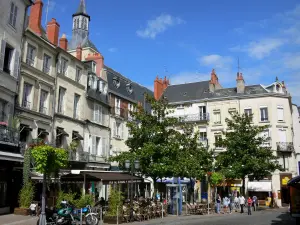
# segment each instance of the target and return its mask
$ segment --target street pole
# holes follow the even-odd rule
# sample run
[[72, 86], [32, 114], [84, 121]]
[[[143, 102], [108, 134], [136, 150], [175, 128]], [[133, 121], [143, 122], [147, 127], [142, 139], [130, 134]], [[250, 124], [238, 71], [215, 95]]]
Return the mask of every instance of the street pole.
[[134, 165], [131, 164], [131, 188], [130, 192], [131, 190], [130, 195], [130, 220], [134, 219], [133, 218], [133, 194], [132, 196], [133, 192], [133, 171]]
[[43, 180], [42, 195], [42, 211], [40, 216], [39, 225], [46, 225], [47, 221], [46, 223], [45, 207], [45, 202], [46, 186], [46, 175], [44, 172], [43, 176]]

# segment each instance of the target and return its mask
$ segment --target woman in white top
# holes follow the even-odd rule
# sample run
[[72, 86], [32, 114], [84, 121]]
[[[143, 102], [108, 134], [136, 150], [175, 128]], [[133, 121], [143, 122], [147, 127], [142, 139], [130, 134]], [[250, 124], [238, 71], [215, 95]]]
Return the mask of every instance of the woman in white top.
[[244, 209], [243, 211], [245, 203], [245, 199], [244, 196], [241, 195], [239, 198], [239, 202], [241, 209], [241, 213], [244, 213]]

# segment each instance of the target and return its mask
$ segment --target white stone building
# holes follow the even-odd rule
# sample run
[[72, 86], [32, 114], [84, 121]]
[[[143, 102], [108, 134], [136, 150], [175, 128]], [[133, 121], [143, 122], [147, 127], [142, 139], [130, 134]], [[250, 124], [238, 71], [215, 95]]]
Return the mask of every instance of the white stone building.
[[[279, 156], [279, 161], [285, 172], [275, 171], [271, 178], [267, 178], [263, 181], [254, 181], [247, 184], [252, 188], [248, 188], [246, 182], [246, 190], [252, 194], [256, 194], [260, 199], [264, 199], [272, 192], [277, 200], [277, 204], [288, 203], [288, 195], [286, 181], [297, 174], [296, 166], [293, 151], [292, 116], [291, 105], [291, 97], [287, 91], [283, 82], [276, 81], [268, 86], [258, 85], [252, 85], [246, 86], [242, 74], [238, 74], [236, 79], [237, 85], [232, 88], [223, 88], [220, 84], [214, 69], [211, 74], [211, 80], [199, 82], [174, 85], [169, 85], [169, 80], [156, 79], [154, 83], [154, 94], [156, 98], [163, 96], [167, 98], [169, 102], [173, 107], [174, 112], [172, 116], [180, 117], [182, 121], [194, 123], [196, 128], [200, 133], [200, 141], [216, 152], [227, 151], [220, 146], [215, 145], [217, 139], [222, 137], [222, 131], [225, 131], [226, 125], [225, 119], [229, 117], [231, 112], [235, 111], [241, 113], [246, 113], [253, 114], [253, 124], [258, 125], [269, 125], [269, 128], [262, 135], [270, 136], [270, 143], [265, 143], [272, 147], [273, 154]], [[230, 190], [234, 189], [239, 190], [242, 185], [242, 181], [235, 181]]]
[[292, 106], [292, 111], [293, 129], [293, 143], [294, 145], [296, 162], [297, 174], [300, 175], [300, 137], [300, 107], [294, 104]]

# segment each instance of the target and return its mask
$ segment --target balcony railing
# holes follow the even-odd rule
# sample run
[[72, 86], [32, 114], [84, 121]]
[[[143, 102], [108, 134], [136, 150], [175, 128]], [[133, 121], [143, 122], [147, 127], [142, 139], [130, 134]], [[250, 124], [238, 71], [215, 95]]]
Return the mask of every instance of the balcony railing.
[[209, 120], [209, 113], [201, 113], [197, 114], [193, 114], [179, 115], [175, 115], [172, 117], [178, 118], [180, 122], [196, 122], [203, 121], [205, 122]]
[[95, 154], [89, 154], [89, 162], [102, 162], [108, 157], [104, 156], [94, 155]]
[[277, 147], [277, 151], [284, 152], [293, 152], [294, 150], [293, 142], [278, 142], [276, 143]]
[[39, 110], [40, 113], [47, 114], [47, 109], [48, 108], [44, 107], [41, 106]]
[[69, 154], [69, 161], [87, 162], [89, 161], [89, 154], [86, 152], [80, 152], [70, 151]]
[[0, 142], [2, 142], [6, 143], [10, 145], [19, 145], [19, 134], [18, 130], [17, 130], [13, 128], [4, 126], [0, 126]]
[[34, 64], [34, 59], [32, 59], [28, 57], [27, 59], [26, 57], [26, 64], [30, 65], [28, 66], [33, 66]]
[[29, 109], [30, 109], [31, 102], [24, 100], [23, 99], [22, 106], [23, 107]]

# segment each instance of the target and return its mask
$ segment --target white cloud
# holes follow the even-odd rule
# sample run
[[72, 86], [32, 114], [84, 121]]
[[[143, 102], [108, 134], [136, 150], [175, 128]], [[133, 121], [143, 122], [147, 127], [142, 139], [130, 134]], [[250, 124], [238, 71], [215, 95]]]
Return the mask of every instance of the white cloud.
[[136, 32], [137, 35], [142, 38], [146, 38], [155, 39], [158, 34], [162, 33], [168, 29], [170, 27], [184, 23], [184, 22], [185, 21], [178, 17], [174, 17], [169, 14], [161, 14], [161, 15], [152, 20], [149, 20], [148, 19], [146, 28], [138, 30]]
[[118, 51], [118, 49], [114, 47], [110, 48], [107, 50], [112, 53], [114, 53]]
[[237, 46], [230, 48], [231, 51], [235, 51], [246, 52], [250, 57], [258, 59], [262, 59], [268, 56], [273, 52], [278, 49], [283, 45], [285, 44], [285, 40], [284, 39], [274, 38], [268, 38], [257, 41], [253, 41], [248, 44], [244, 46]]
[[48, 4], [48, 0], [46, 3], [45, 1], [46, 8], [48, 6], [48, 12], [52, 12], [56, 7], [56, 2], [53, 0], [49, 0], [49, 6]]
[[215, 68], [226, 68], [230, 67], [233, 61], [233, 59], [231, 57], [227, 56], [223, 56], [216, 54], [210, 54], [212, 55], [208, 55], [200, 57], [198, 60], [200, 63], [201, 64], [205, 66], [209, 66]]

